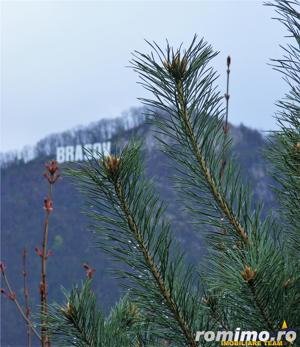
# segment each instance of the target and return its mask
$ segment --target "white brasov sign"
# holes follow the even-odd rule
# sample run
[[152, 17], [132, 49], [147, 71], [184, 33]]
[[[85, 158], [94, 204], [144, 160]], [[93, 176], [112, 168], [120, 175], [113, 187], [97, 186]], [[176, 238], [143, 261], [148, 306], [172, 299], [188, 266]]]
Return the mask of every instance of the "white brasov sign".
[[111, 146], [111, 141], [106, 142], [80, 145], [72, 146], [64, 146], [56, 148], [56, 160], [58, 163], [80, 161], [89, 160], [89, 155], [83, 150], [87, 150], [91, 152], [93, 157], [97, 159], [99, 158], [101, 154], [107, 155], [110, 154]]

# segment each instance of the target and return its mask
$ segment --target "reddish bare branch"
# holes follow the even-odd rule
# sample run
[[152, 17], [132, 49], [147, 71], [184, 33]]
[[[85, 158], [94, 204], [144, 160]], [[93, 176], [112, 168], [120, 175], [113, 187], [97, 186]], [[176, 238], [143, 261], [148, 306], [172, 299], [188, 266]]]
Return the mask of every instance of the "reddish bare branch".
[[[24, 247], [22, 261], [23, 259], [23, 290], [24, 294], [25, 310], [25, 314], [27, 319], [30, 320], [30, 314], [29, 295], [28, 279], [27, 260], [27, 249], [25, 248]], [[27, 322], [27, 335], [28, 347], [31, 347], [32, 343], [32, 331], [31, 327]]]
[[[41, 340], [41, 336], [39, 334], [36, 330], [32, 322], [29, 318], [27, 318], [26, 314], [23, 310], [18, 300], [14, 291], [13, 291], [6, 274], [5, 270], [6, 270], [5, 266], [1, 261], [0, 266], [0, 271], [4, 280], [5, 285], [8, 291], [8, 293], [6, 295], [8, 298], [14, 302], [16, 306], [22, 317], [32, 330], [32, 331], [36, 336], [39, 340]], [[5, 291], [3, 290], [0, 291], [4, 294], [5, 294]]]

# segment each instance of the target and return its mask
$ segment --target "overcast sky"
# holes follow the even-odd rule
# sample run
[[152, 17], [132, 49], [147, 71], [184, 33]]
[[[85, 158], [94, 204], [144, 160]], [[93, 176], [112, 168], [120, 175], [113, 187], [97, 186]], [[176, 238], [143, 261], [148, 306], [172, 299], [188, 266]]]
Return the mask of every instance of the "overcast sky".
[[183, 42], [188, 44], [195, 33], [207, 40], [220, 53], [213, 63], [221, 76], [219, 82], [220, 90], [225, 91], [226, 58], [229, 53], [232, 57], [232, 68], [230, 94], [230, 121], [234, 124], [243, 124], [262, 130], [273, 129], [275, 125], [273, 115], [276, 108], [274, 102], [284, 94], [286, 88], [279, 74], [273, 71], [267, 64], [270, 58], [281, 56], [279, 44], [284, 42], [285, 31], [278, 22], [271, 19], [274, 14], [274, 9], [263, 6], [262, 1], [240, 1], [130, 1], [92, 1], [1, 1], [1, 8], [1, 132], [2, 150], [20, 149], [27, 144], [31, 144], [48, 134], [61, 131], [105, 117], [116, 117], [132, 106], [138, 106], [137, 97], [146, 94], [136, 82], [137, 78], [134, 72], [125, 67], [130, 59], [131, 52], [135, 49], [147, 52], [148, 48], [143, 39], [154, 40], [163, 45], [166, 37], [174, 45]]

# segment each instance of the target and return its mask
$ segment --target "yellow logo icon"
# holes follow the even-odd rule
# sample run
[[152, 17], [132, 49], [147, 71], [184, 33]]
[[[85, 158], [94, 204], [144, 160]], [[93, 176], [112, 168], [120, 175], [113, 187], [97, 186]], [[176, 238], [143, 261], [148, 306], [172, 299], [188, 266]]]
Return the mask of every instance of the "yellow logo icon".
[[[294, 339], [293, 336], [286, 336], [286, 341], [290, 343], [293, 343]], [[288, 326], [285, 320], [284, 319], [282, 326], [282, 330], [287, 330], [288, 328]]]

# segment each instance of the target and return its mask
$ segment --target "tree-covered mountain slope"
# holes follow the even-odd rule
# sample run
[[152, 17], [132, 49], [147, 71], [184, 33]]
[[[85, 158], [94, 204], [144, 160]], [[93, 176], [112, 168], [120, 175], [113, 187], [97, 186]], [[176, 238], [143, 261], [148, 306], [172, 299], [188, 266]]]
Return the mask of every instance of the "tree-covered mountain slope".
[[[114, 129], [109, 133], [113, 150], [120, 148], [132, 137], [141, 138], [144, 144], [144, 155], [148, 175], [153, 178], [157, 190], [168, 205], [167, 213], [173, 227], [174, 235], [183, 246], [192, 262], [197, 262], [205, 252], [205, 243], [201, 236], [201, 230], [197, 230], [189, 222], [189, 218], [181, 208], [180, 202], [169, 184], [168, 177], [174, 173], [166, 157], [160, 150], [150, 125], [137, 117], [142, 110], [134, 110], [135, 121], [126, 126], [120, 121], [104, 122], [72, 131], [50, 136], [39, 142], [35, 149], [35, 158], [27, 163], [21, 160], [9, 164], [2, 168], [1, 193], [1, 258], [7, 266], [7, 272], [17, 296], [23, 301], [22, 250], [26, 245], [29, 255], [30, 302], [34, 313], [39, 302], [40, 260], [34, 249], [41, 245], [44, 218], [43, 201], [46, 195], [47, 186], [43, 175], [45, 162], [55, 157], [55, 147], [59, 145], [73, 145], [79, 142], [84, 143], [101, 141], [108, 137], [107, 129]], [[85, 199], [79, 194], [69, 178], [64, 176], [64, 169], [68, 164], [60, 164], [62, 177], [55, 186], [53, 198], [54, 208], [50, 218], [49, 247], [54, 253], [48, 260], [49, 302], [62, 299], [61, 286], [68, 289], [86, 276], [82, 264], [87, 263], [96, 269], [94, 285], [98, 300], [105, 309], [109, 308], [122, 293], [120, 280], [114, 279], [109, 270], [113, 266], [119, 266], [110, 261], [107, 256], [94, 247], [94, 235], [87, 229], [88, 221], [82, 212]], [[250, 180], [255, 196], [265, 202], [265, 212], [275, 207], [273, 195], [269, 188], [270, 179], [267, 174], [267, 168], [261, 152], [264, 146], [265, 140], [259, 132], [241, 125], [240, 127], [231, 126], [230, 131], [233, 141], [236, 158], [240, 161], [244, 178]], [[2, 297], [1, 322], [1, 346], [24, 346], [26, 339], [25, 326], [13, 303]]]

